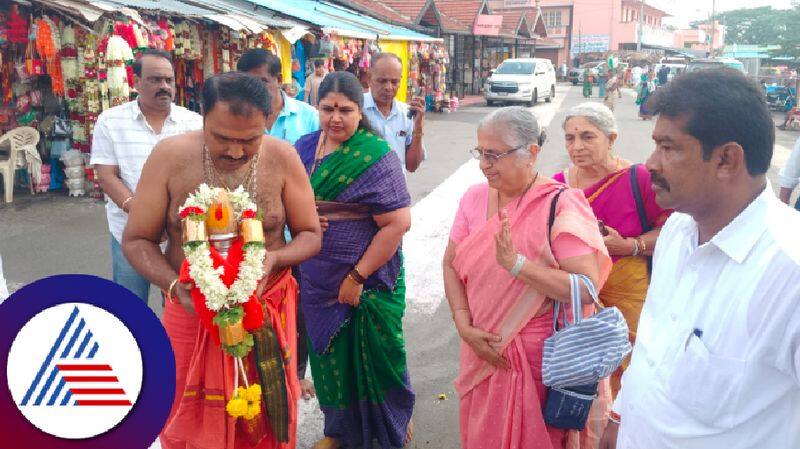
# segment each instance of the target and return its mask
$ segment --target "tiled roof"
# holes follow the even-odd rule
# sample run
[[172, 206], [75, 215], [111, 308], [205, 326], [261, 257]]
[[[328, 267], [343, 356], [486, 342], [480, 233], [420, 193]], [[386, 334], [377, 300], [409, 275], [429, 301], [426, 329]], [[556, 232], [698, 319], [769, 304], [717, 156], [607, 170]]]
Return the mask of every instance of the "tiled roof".
[[472, 22], [466, 24], [452, 18], [448, 15], [440, 11], [439, 10], [439, 14], [440, 22], [441, 26], [444, 31], [455, 32], [463, 32], [472, 33]]
[[376, 4], [380, 2], [404, 15], [409, 16], [412, 20], [416, 20], [422, 11], [428, 0], [381, 0], [376, 2]]
[[388, 4], [389, 2], [374, 0], [348, 0], [346, 1], [336, 2], [357, 10], [361, 10], [377, 18], [384, 19], [395, 23], [407, 25], [412, 25], [416, 17], [402, 13]]
[[517, 36], [517, 31], [523, 16], [527, 14], [524, 9], [512, 9], [510, 10], [493, 10], [494, 14], [498, 15], [502, 15], [503, 18], [500, 31], [501, 35], [512, 36]]
[[449, 17], [449, 18], [468, 26], [470, 29], [474, 23], [480, 9], [484, 2], [483, 0], [434, 0], [436, 6], [439, 11]]

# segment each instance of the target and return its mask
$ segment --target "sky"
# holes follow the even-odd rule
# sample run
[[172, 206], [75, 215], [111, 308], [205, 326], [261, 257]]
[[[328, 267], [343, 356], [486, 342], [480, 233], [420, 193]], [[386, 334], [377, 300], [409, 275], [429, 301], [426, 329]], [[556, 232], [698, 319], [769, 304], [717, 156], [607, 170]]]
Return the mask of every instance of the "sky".
[[[711, 12], [712, 8], [712, 0], [652, 0], [647, 3], [660, 4], [674, 15], [668, 22], [678, 25], [686, 25], [693, 20], [707, 19]], [[763, 6], [771, 6], [782, 9], [791, 7], [791, 0], [716, 0], [716, 10], [723, 11], [745, 8], [751, 8]]]

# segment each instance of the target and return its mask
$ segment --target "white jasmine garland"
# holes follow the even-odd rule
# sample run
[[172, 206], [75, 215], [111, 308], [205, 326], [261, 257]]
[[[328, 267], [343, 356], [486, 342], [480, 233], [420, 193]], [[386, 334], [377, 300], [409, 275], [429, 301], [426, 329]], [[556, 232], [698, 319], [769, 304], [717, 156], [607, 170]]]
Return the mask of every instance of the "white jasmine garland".
[[[206, 306], [210, 310], [217, 312], [223, 309], [232, 308], [247, 302], [256, 289], [259, 282], [264, 275], [263, 264], [266, 257], [266, 250], [263, 245], [255, 244], [247, 245], [244, 249], [243, 259], [240, 265], [236, 280], [231, 284], [230, 288], [226, 287], [221, 277], [224, 273], [223, 267], [214, 268], [208, 242], [195, 243], [183, 245], [184, 252], [189, 265], [189, 273], [196, 286], [205, 297]], [[191, 207], [198, 207], [207, 212], [221, 188], [210, 188], [207, 184], [201, 184], [196, 192], [189, 195], [181, 210]], [[250, 199], [249, 195], [241, 186], [234, 191], [228, 193], [237, 221], [241, 219], [242, 212], [246, 210], [257, 211], [256, 206]]]

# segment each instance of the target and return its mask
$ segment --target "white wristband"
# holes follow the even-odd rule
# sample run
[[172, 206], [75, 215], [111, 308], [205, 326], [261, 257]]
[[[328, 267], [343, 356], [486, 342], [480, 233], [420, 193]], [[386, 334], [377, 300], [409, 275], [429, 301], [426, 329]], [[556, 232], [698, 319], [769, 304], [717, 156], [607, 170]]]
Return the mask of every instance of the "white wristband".
[[516, 278], [520, 273], [523, 267], [526, 260], [525, 256], [521, 255], [523, 254], [518, 253], [516, 261], [514, 265], [509, 271], [509, 272], [512, 276]]

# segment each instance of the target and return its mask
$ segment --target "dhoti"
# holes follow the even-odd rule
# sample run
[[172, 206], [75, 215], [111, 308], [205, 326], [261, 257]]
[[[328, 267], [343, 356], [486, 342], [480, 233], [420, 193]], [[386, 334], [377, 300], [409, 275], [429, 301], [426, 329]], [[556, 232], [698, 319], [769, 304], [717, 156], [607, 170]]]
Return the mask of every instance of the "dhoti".
[[176, 361], [176, 392], [170, 416], [160, 436], [163, 449], [294, 449], [296, 445], [297, 407], [300, 391], [295, 362], [297, 344], [296, 329], [296, 316], [298, 292], [297, 283], [288, 269], [270, 280], [270, 285], [260, 299], [265, 310], [265, 324], [254, 333], [256, 345], [244, 361], [249, 383], [260, 383], [263, 390], [261, 419], [249, 422], [229, 416], [225, 407], [232, 394], [234, 385], [234, 359], [213, 342], [210, 334], [200, 323], [197, 316], [189, 313], [181, 306], [167, 302], [162, 321], [173, 347]]

